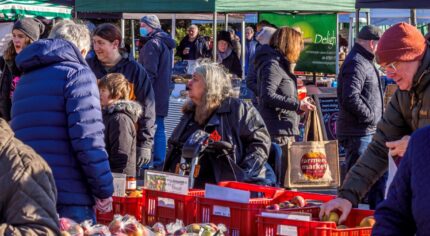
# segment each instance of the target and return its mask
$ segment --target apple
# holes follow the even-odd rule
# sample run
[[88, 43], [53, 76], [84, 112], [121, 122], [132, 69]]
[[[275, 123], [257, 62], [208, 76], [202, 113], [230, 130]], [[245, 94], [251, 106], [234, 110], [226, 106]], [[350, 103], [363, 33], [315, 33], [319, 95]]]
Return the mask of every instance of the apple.
[[373, 216], [370, 216], [363, 218], [360, 223], [359, 226], [362, 227], [373, 227], [376, 222]]
[[71, 234], [69, 232], [65, 231], [61, 231], [61, 236], [71, 236]]
[[60, 231], [68, 231], [71, 227], [72, 224], [77, 224], [70, 219], [66, 218], [60, 218], [59, 221]]
[[299, 196], [295, 196], [292, 200], [291, 198], [291, 203], [299, 207], [303, 207], [307, 204], [305, 199], [301, 196], [297, 195]]
[[271, 210], [280, 210], [280, 208], [279, 204], [272, 204], [274, 205], [270, 205], [266, 207], [266, 209]]
[[328, 215], [323, 215], [322, 220], [323, 221], [330, 221], [335, 223], [338, 224], [339, 219], [339, 215], [335, 212], [329, 212], [331, 213], [327, 216]]
[[194, 223], [187, 226], [187, 232], [190, 233], [197, 233], [197, 235], [200, 231], [201, 227], [199, 224]]
[[117, 217], [117, 219], [114, 219], [109, 225], [109, 231], [114, 234], [119, 233], [120, 233], [122, 228], [122, 224], [121, 219], [120, 221]]

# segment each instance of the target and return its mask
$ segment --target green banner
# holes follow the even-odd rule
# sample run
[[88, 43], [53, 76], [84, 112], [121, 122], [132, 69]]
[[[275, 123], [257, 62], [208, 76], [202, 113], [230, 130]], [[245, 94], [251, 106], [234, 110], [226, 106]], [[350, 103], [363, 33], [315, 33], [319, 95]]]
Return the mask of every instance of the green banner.
[[321, 14], [299, 15], [290, 15], [270, 13], [261, 13], [259, 16], [259, 20], [265, 20], [279, 27], [284, 26], [299, 27], [303, 33], [305, 45], [304, 49], [301, 54], [295, 70], [298, 71], [314, 72], [334, 74], [336, 73], [336, 52], [337, 46], [336, 27], [337, 19], [335, 14]]

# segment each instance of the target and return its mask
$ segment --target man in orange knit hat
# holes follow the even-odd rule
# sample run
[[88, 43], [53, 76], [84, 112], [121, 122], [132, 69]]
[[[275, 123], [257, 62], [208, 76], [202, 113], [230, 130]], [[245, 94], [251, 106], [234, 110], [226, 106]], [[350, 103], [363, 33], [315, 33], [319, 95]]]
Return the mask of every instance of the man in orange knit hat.
[[430, 125], [430, 50], [427, 50], [429, 46], [420, 31], [410, 24], [404, 23], [399, 23], [388, 29], [382, 36], [379, 41], [376, 53], [376, 58], [381, 70], [396, 82], [399, 88], [394, 94], [386, 108], [382, 118], [378, 123], [376, 132], [367, 149], [357, 162], [348, 172], [344, 182], [338, 192], [338, 198], [321, 205], [320, 217], [335, 209], [343, 211], [338, 223], [343, 222], [347, 217], [352, 207], [357, 205], [360, 200], [377, 180], [384, 174], [388, 166], [388, 153], [392, 156], [398, 164], [403, 156], [408, 145], [409, 136], [414, 130]]

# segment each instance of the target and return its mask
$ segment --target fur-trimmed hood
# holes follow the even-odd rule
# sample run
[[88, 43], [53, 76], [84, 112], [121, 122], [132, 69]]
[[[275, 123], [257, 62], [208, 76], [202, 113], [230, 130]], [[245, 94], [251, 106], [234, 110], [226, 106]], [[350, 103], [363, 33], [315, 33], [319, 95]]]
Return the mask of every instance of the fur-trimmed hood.
[[104, 110], [105, 113], [106, 111], [106, 114], [113, 114], [119, 112], [126, 114], [131, 118], [134, 123], [136, 123], [143, 113], [142, 107], [138, 102], [126, 100], [119, 100]]

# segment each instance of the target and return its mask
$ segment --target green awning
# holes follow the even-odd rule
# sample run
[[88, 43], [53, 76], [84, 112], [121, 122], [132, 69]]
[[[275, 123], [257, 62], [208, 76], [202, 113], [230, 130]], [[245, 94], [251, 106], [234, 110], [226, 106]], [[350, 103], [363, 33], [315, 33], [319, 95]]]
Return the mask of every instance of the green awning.
[[257, 12], [292, 11], [315, 12], [355, 12], [355, 0], [143, 0], [129, 0], [125, 1], [115, 0], [75, 0], [75, 7], [77, 12], [86, 12], [103, 13], [107, 12], [128, 13], [213, 13], [214, 11], [222, 13], [247, 12]]
[[0, 20], [13, 20], [25, 17], [29, 17], [42, 16], [48, 19], [59, 17], [66, 19], [71, 19], [71, 14], [72, 8], [66, 6], [50, 3], [45, 0], [0, 0]]

